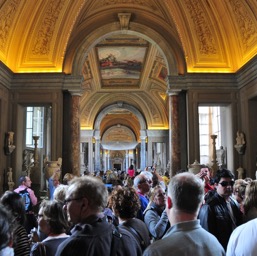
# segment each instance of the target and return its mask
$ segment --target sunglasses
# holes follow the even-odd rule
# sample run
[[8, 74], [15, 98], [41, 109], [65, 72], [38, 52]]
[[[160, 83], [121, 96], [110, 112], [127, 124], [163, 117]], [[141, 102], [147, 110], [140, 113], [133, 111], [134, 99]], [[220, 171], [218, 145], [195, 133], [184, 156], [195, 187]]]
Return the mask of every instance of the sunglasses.
[[220, 185], [224, 187], [229, 186], [233, 186], [235, 182], [233, 181], [227, 182], [229, 181], [223, 181], [219, 183]]

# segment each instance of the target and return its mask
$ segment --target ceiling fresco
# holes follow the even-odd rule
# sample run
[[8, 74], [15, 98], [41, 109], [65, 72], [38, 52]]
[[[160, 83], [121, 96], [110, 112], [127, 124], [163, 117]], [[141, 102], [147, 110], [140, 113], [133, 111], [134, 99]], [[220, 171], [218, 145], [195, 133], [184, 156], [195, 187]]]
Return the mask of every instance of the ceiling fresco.
[[97, 50], [98, 54], [100, 71], [103, 87], [110, 85], [115, 86], [124, 85], [128, 84], [129, 86], [134, 85], [139, 86], [139, 82], [143, 66], [143, 62], [145, 58], [147, 49], [142, 47], [119, 46], [115, 46], [111, 47], [110, 46], [106, 47], [98, 47]]
[[[64, 74], [66, 78], [82, 82], [75, 88], [81, 91], [81, 130], [90, 130], [94, 128], [94, 121], [103, 108], [120, 101], [135, 107], [144, 116], [148, 130], [167, 130], [169, 127], [167, 87], [167, 76], [172, 75], [180, 76], [193, 73], [235, 73], [257, 54], [257, 5], [255, 0], [161, 0], [131, 0], [127, 1], [119, 0], [42, 0], [32, 1], [2, 0], [0, 4], [0, 61], [15, 74], [26, 73], [43, 73]], [[135, 135], [138, 142], [140, 131], [139, 121], [131, 117], [131, 111], [116, 114], [112, 113], [103, 119], [102, 132], [113, 126], [121, 125], [129, 128]], [[44, 83], [40, 86], [45, 87]]]

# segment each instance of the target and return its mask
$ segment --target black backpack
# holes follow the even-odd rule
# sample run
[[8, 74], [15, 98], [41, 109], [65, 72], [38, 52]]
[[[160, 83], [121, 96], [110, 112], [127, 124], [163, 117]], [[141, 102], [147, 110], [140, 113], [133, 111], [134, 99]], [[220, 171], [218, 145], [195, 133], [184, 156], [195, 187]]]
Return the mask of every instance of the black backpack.
[[25, 211], [28, 212], [32, 210], [32, 204], [31, 200], [30, 195], [27, 189], [26, 189], [19, 191], [19, 193], [23, 200], [25, 205]]

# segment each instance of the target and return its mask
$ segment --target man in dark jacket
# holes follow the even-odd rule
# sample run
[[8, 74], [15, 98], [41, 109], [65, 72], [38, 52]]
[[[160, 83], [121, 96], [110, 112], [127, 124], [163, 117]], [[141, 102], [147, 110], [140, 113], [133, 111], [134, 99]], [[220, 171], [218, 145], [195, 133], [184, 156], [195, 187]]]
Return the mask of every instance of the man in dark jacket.
[[214, 180], [216, 184], [214, 184], [216, 191], [211, 197], [207, 199], [205, 203], [201, 208], [199, 214], [200, 223], [202, 227], [214, 235], [218, 240], [224, 248], [226, 250], [229, 239], [232, 232], [238, 225], [242, 224], [242, 214], [232, 198], [231, 197], [233, 190], [234, 180], [234, 176], [230, 171], [226, 169], [218, 170]]
[[141, 255], [141, 249], [132, 234], [127, 231], [117, 231], [112, 224], [108, 223], [102, 212], [105, 207], [106, 207], [108, 194], [107, 189], [102, 181], [97, 178], [89, 176], [83, 176], [78, 178], [74, 178], [71, 182], [66, 193], [65, 206], [68, 216], [68, 220], [75, 226], [71, 231], [71, 236], [59, 245], [56, 256], [68, 256], [72, 255], [77, 256], [101, 255], [134, 256]]

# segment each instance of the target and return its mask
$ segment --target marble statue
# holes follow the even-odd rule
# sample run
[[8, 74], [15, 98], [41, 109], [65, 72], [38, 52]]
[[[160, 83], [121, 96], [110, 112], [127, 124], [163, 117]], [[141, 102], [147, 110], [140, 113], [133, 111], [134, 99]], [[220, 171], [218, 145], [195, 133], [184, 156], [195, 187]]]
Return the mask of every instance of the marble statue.
[[237, 131], [236, 144], [234, 146], [238, 153], [242, 155], [245, 153], [246, 144], [245, 137], [244, 133], [240, 131]]

